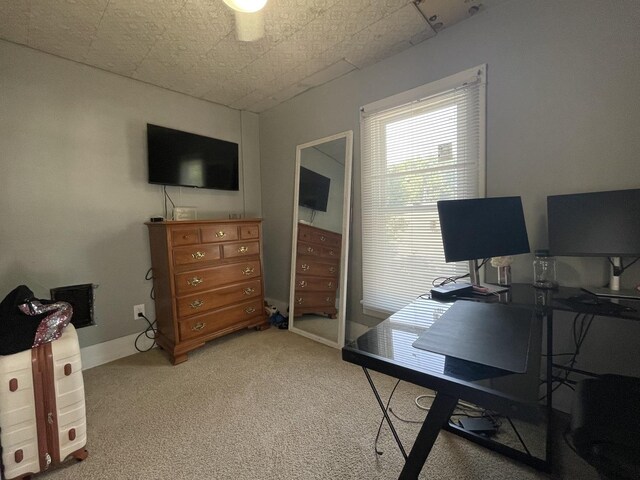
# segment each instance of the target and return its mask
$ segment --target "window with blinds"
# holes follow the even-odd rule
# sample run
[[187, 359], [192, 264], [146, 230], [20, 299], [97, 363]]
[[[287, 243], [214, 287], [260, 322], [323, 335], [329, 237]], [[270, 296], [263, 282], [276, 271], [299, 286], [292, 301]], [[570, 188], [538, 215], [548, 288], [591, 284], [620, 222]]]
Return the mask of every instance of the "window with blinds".
[[484, 196], [485, 110], [485, 65], [362, 107], [361, 118], [363, 298], [364, 312], [370, 315], [385, 316], [400, 309], [420, 295], [428, 292], [437, 278], [468, 274], [468, 262], [446, 264], [444, 257], [436, 201], [443, 199], [460, 199]]

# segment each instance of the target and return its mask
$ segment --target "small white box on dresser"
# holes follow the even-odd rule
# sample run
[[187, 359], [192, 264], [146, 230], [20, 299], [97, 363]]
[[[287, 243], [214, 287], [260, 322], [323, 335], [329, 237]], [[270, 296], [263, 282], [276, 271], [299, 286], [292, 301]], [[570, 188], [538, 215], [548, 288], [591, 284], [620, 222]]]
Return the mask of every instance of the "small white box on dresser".
[[197, 207], [181, 206], [175, 206], [173, 209], [173, 220], [177, 221], [186, 220], [197, 220]]

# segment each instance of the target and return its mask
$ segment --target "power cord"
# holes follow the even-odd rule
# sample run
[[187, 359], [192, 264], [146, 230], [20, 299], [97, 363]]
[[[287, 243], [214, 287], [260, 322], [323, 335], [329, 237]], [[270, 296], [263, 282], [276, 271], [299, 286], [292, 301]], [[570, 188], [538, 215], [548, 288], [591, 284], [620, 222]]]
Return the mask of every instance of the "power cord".
[[[595, 315], [579, 314], [574, 317], [573, 324], [573, 333], [574, 349], [573, 353], [552, 354], [551, 357], [558, 356], [572, 356], [562, 367], [564, 370], [564, 374], [554, 375], [551, 380], [554, 385], [551, 390], [552, 393], [562, 386], [565, 386], [573, 390], [576, 382], [568, 379], [577, 362], [577, 358], [584, 342], [590, 329]], [[539, 398], [539, 400], [545, 400], [546, 394]], [[543, 384], [550, 380], [549, 379], [539, 382]], [[547, 355], [547, 361], [552, 361], [550, 360]]]
[[171, 204], [173, 208], [175, 208], [175, 204], [174, 203], [169, 195], [166, 190], [166, 185], [163, 185], [164, 201], [164, 218], [166, 219], [168, 218], [167, 199], [168, 199]]
[[[155, 319], [152, 323], [143, 313], [138, 313], [138, 317], [141, 317], [145, 319], [148, 325], [146, 329], [137, 336], [134, 345], [138, 352], [146, 352], [152, 349], [156, 344], [157, 330], [154, 325], [157, 323]], [[153, 343], [149, 347], [145, 349], [141, 349], [138, 345], [139, 340], [141, 339], [143, 335], [148, 339], [153, 340]]]
[[[149, 268], [145, 275], [145, 280], [150, 281], [148, 280], [153, 280], [153, 267]], [[153, 285], [150, 292], [150, 298], [155, 301], [155, 288]]]
[[[148, 325], [146, 329], [139, 334], [136, 338], [134, 342], [134, 346], [138, 352], [145, 352], [151, 350], [156, 344], [157, 333], [157, 329], [154, 325], [158, 322], [155, 319], [152, 323], [143, 313], [139, 312], [138, 315], [139, 318], [144, 318]], [[138, 344], [143, 335], [148, 339], [153, 340], [152, 345], [145, 349], [141, 349]], [[145, 280], [153, 280], [153, 266], [147, 270], [145, 276]], [[150, 298], [155, 301], [155, 296], [154, 287], [152, 287], [150, 293]]]
[[457, 276], [443, 277], [439, 277], [435, 278], [432, 282], [432, 286], [435, 287], [440, 287], [446, 285], [450, 283], [457, 283], [458, 280], [469, 277], [469, 273], [463, 275]]

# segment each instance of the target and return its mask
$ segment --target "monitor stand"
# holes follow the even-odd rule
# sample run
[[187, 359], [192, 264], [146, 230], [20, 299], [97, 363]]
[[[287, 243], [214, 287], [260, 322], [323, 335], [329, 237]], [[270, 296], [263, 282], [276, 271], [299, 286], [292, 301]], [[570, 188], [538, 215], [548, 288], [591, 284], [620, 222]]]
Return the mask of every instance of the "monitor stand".
[[471, 285], [472, 285], [480, 288], [474, 289], [474, 294], [483, 295], [491, 295], [509, 291], [510, 288], [507, 286], [495, 285], [483, 283], [480, 282], [479, 273], [479, 266], [477, 260], [469, 260], [470, 281]]
[[623, 298], [640, 300], [640, 291], [637, 289], [620, 289], [620, 278], [625, 269], [622, 265], [622, 257], [610, 257], [611, 269], [611, 273], [609, 283], [609, 288], [603, 287], [594, 287], [582, 288], [587, 292], [597, 296], [612, 298]]

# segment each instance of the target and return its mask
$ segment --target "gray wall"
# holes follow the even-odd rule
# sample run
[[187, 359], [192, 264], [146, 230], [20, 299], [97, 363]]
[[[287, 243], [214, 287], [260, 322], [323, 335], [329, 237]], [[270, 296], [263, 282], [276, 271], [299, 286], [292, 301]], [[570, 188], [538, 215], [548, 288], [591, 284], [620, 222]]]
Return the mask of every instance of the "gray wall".
[[[443, 31], [434, 38], [361, 71], [357, 71], [293, 99], [260, 115], [263, 207], [269, 241], [265, 250], [267, 296], [281, 300], [288, 299], [292, 194], [296, 144], [348, 129], [354, 129], [354, 200], [347, 320], [371, 323], [361, 312], [360, 146], [358, 109], [363, 105], [484, 63], [488, 64], [487, 110], [487, 196], [522, 195], [532, 249], [546, 247], [546, 196], [552, 194], [640, 187], [640, 9], [637, 1], [564, 1], [560, 2], [542, 1], [510, 1]], [[590, 341], [586, 343], [582, 362], [602, 365], [608, 354], [620, 369], [640, 373], [638, 362], [631, 354], [640, 340], [640, 324], [625, 325], [623, 330], [601, 323], [593, 326]], [[560, 282], [565, 285], [601, 284], [608, 277], [604, 259], [564, 259], [560, 259]], [[532, 255], [522, 255], [513, 266], [514, 282], [532, 281]], [[624, 284], [640, 283], [640, 264], [625, 272]], [[611, 340], [612, 344], [594, 342], [599, 336]], [[425, 278], [425, 292], [432, 279]], [[614, 355], [607, 349], [616, 344]]]
[[79, 329], [80, 343], [85, 346], [124, 336], [145, 328], [143, 320], [133, 320], [132, 305], [145, 302], [148, 317], [154, 319], [153, 301], [149, 297], [152, 282], [144, 280], [150, 261], [147, 232], [144, 223], [150, 216], [164, 213], [162, 187], [147, 184], [146, 149], [146, 122], [241, 143], [241, 192], [228, 192], [167, 187], [176, 205], [197, 206], [199, 218], [228, 218], [229, 212], [244, 213], [249, 217], [261, 216], [261, 207], [258, 116], [216, 105], [98, 70], [0, 40], [0, 222], [0, 297], [19, 284], [27, 284], [39, 298], [48, 298], [51, 287], [87, 283], [99, 284], [96, 294], [97, 326]]

